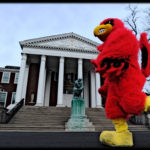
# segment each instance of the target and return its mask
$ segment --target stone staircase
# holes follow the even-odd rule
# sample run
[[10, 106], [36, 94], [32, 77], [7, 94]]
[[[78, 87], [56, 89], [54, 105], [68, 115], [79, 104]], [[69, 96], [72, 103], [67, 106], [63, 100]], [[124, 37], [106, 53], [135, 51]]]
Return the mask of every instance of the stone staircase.
[[[70, 117], [71, 113], [71, 108], [65, 107], [47, 107], [29, 106], [23, 106], [10, 121], [8, 124], [0, 124], [0, 131], [29, 131], [48, 132], [64, 132], [65, 130], [65, 122], [67, 122]], [[105, 113], [104, 109], [96, 108], [86, 108], [86, 114], [88, 119], [92, 122], [95, 127], [95, 131], [110, 130], [114, 130], [112, 122], [105, 117]], [[129, 124], [129, 129], [133, 131], [133, 130], [140, 131], [144, 131], [149, 130], [148, 128], [143, 125], [134, 125], [130, 123]]]
[[15, 115], [10, 121], [8, 124], [0, 124], [0, 131], [3, 130], [11, 130], [36, 131], [56, 131], [54, 132], [64, 131], [64, 126], [65, 122], [69, 119], [70, 115], [70, 108], [65, 108], [59, 107], [61, 108], [51, 107], [47, 107], [29, 106], [23, 106]]

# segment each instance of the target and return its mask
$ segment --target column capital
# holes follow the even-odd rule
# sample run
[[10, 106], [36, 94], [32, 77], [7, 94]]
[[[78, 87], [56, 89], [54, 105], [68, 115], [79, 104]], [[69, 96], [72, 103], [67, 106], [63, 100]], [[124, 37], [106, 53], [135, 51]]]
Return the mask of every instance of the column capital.
[[60, 63], [64, 63], [64, 57], [60, 57]]
[[82, 58], [79, 58], [78, 60], [79, 61], [77, 62], [82, 64]]
[[22, 56], [22, 60], [26, 60], [27, 58], [27, 54], [23, 53]]
[[41, 61], [46, 61], [46, 56], [44, 55], [41, 56]]

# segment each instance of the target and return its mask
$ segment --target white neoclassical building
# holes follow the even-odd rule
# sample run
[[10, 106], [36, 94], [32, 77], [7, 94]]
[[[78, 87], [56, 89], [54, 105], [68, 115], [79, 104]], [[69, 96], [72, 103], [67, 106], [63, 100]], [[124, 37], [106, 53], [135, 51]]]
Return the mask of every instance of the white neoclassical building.
[[100, 44], [74, 33], [65, 33], [67, 34], [62, 34], [33, 39], [23, 41], [19, 42], [22, 49], [22, 56], [19, 76], [17, 89], [16, 96], [16, 102], [19, 102], [23, 97], [25, 101], [25, 105], [46, 106], [67, 107], [71, 107], [71, 102], [73, 95], [73, 88], [75, 80], [82, 77], [84, 84], [83, 98], [85, 99], [86, 107], [90, 107], [94, 108], [102, 106], [102, 101], [101, 97], [98, 92], [98, 88], [100, 87], [100, 75], [94, 72], [94, 69], [90, 61], [91, 58], [96, 58], [99, 52], [96, 50], [96, 46]]

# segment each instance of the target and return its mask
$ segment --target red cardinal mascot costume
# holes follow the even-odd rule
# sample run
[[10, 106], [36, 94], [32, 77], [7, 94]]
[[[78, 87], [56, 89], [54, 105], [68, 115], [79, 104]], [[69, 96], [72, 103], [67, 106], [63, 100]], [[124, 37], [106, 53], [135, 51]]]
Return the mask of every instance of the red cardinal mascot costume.
[[[99, 93], [104, 97], [106, 97], [106, 101], [105, 108], [107, 118], [112, 120], [116, 131], [103, 131], [100, 135], [100, 141], [104, 144], [111, 146], [133, 146], [133, 138], [132, 133], [128, 130], [128, 126], [126, 122], [130, 114], [139, 115], [142, 111], [146, 111], [150, 110], [150, 97], [146, 96], [142, 91], [144, 85], [147, 77], [150, 75], [150, 45], [148, 42], [146, 33], [142, 33], [139, 41], [137, 40], [135, 35], [128, 29], [124, 25], [122, 21], [116, 18], [108, 18], [101, 22], [99, 26], [94, 29], [94, 35], [100, 39], [104, 43], [96, 48], [100, 52], [96, 59], [90, 60], [95, 67], [95, 72], [99, 72], [105, 79], [104, 85], [99, 89]], [[138, 62], [138, 53], [141, 48], [142, 55], [142, 64], [141, 69]]]

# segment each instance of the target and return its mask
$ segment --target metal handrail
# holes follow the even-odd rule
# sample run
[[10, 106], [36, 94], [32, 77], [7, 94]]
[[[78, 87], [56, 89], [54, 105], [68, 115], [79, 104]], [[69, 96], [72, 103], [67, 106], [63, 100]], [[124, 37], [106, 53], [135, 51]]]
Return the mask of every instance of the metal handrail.
[[9, 110], [5, 108], [4, 108], [0, 114], [0, 123], [8, 123], [17, 112], [23, 105], [24, 103], [24, 99], [21, 100], [21, 101], [16, 104], [13, 108]]

